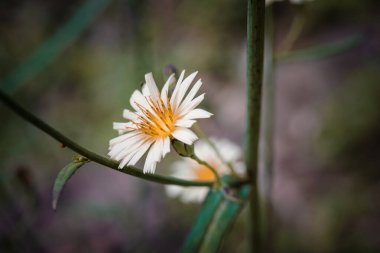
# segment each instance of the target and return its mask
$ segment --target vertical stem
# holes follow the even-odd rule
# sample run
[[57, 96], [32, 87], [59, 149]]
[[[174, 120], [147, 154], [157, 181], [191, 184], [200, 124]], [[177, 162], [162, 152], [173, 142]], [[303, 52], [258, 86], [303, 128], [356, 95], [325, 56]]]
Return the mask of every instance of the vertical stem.
[[274, 116], [275, 87], [273, 74], [274, 75], [275, 70], [274, 66], [273, 45], [273, 22], [272, 7], [270, 6], [266, 8], [265, 39], [264, 62], [262, 101], [262, 106], [260, 143], [259, 168], [258, 175], [260, 194], [260, 215], [262, 251], [265, 252], [272, 252], [271, 243], [273, 241], [272, 228], [272, 203], [271, 199], [272, 195], [273, 167], [273, 154]]
[[261, 98], [263, 67], [264, 43], [265, 7], [265, 0], [248, 0], [247, 25], [247, 116], [246, 137], [245, 156], [248, 172], [251, 182], [250, 209], [251, 243], [251, 252], [260, 252], [261, 247], [260, 242], [260, 222], [259, 201], [257, 177], [258, 161], [258, 151], [260, 122]]

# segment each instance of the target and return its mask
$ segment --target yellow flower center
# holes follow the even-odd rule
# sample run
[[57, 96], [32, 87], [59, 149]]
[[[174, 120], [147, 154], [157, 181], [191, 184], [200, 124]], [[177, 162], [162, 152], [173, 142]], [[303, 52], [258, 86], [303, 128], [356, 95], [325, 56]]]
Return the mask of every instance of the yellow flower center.
[[145, 117], [138, 115], [138, 118], [141, 120], [138, 122], [132, 122], [137, 126], [137, 130], [141, 131], [141, 132], [154, 138], [160, 138], [170, 136], [175, 129], [176, 116], [174, 114], [170, 105], [169, 99], [168, 97], [166, 105], [160, 97], [158, 101], [154, 101], [151, 97], [145, 97], [152, 109], [153, 113], [139, 104], [137, 102], [136, 104], [144, 115]]
[[215, 179], [215, 175], [213, 173], [210, 169], [203, 165], [199, 165], [199, 166], [195, 168], [195, 172], [196, 174], [197, 180], [204, 181], [213, 181]]

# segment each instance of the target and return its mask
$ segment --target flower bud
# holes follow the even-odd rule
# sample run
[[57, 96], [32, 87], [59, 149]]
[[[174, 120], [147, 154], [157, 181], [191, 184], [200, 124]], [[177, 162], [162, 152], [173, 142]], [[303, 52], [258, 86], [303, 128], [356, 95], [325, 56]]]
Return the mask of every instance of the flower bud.
[[192, 157], [194, 154], [194, 145], [188, 145], [178, 140], [174, 139], [171, 142], [172, 145], [174, 149], [180, 156], [187, 157]]

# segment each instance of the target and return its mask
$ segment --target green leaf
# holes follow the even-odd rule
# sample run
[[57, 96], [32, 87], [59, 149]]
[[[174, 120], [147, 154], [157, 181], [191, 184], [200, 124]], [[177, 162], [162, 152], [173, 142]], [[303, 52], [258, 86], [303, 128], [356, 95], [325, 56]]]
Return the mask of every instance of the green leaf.
[[64, 49], [69, 46], [72, 41], [81, 34], [81, 33], [97, 16], [107, 5], [110, 0], [87, 0], [80, 6], [69, 20], [55, 33], [49, 38], [26, 59], [25, 62], [13, 71], [8, 74], [1, 82], [1, 88], [5, 91], [11, 93], [21, 86], [23, 83], [36, 75], [63, 52]]
[[244, 186], [238, 191], [237, 195], [242, 201], [238, 202], [224, 197], [220, 191], [210, 191], [203, 205], [199, 215], [192, 229], [185, 242], [181, 252], [185, 253], [196, 252], [210, 253], [215, 252], [219, 249], [222, 242], [229, 229], [237, 217], [244, 205], [244, 200], [248, 197], [249, 191], [249, 186]]
[[317, 60], [336, 55], [345, 52], [354, 48], [358, 46], [362, 42], [363, 38], [361, 34], [355, 35], [336, 42], [331, 42], [313, 47], [305, 49], [296, 50], [282, 54], [279, 54], [276, 58], [276, 60], [281, 61], [285, 61], [308, 60]]
[[200, 212], [182, 248], [183, 253], [197, 252], [197, 251], [201, 245], [203, 238], [207, 232], [208, 227], [219, 205], [223, 198], [223, 194], [219, 191], [215, 191], [211, 189], [208, 194], [204, 202]]
[[76, 171], [86, 163], [89, 162], [86, 160], [78, 159], [74, 159], [72, 162], [67, 165], [60, 171], [55, 180], [53, 190], [53, 195], [52, 206], [53, 210], [56, 210], [57, 204], [61, 193], [66, 183], [73, 175]]

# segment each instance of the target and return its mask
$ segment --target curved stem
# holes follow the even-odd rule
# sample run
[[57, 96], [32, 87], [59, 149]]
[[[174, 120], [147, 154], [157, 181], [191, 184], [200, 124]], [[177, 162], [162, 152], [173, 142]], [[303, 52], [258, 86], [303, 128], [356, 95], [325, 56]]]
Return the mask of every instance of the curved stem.
[[231, 162], [227, 162], [222, 155], [215, 145], [205, 133], [198, 123], [197, 122], [194, 126], [195, 130], [201, 138], [205, 140], [208, 145], [215, 151], [215, 153], [222, 162], [228, 167], [230, 171], [232, 176], [237, 177], [239, 177], [238, 176]]
[[193, 155], [189, 157], [191, 158], [200, 164], [205, 166], [211, 170], [215, 176], [217, 185], [219, 188], [223, 186], [223, 183], [218, 173], [215, 168], [211, 166], [208, 162], [202, 160], [194, 154]]
[[11, 109], [20, 116], [35, 126], [61, 143], [65, 146], [90, 160], [120, 172], [147, 180], [159, 183], [166, 184], [170, 184], [182, 186], [206, 186], [211, 187], [213, 184], [213, 182], [207, 181], [202, 182], [196, 181], [192, 181], [184, 180], [172, 177], [166, 177], [158, 175], [149, 174], [145, 174], [137, 168], [127, 166], [121, 169], [117, 169], [119, 164], [115, 161], [102, 156], [91, 151], [81, 146], [65, 136], [29, 112], [14, 101], [7, 95], [4, 92], [0, 91], [0, 100]]

